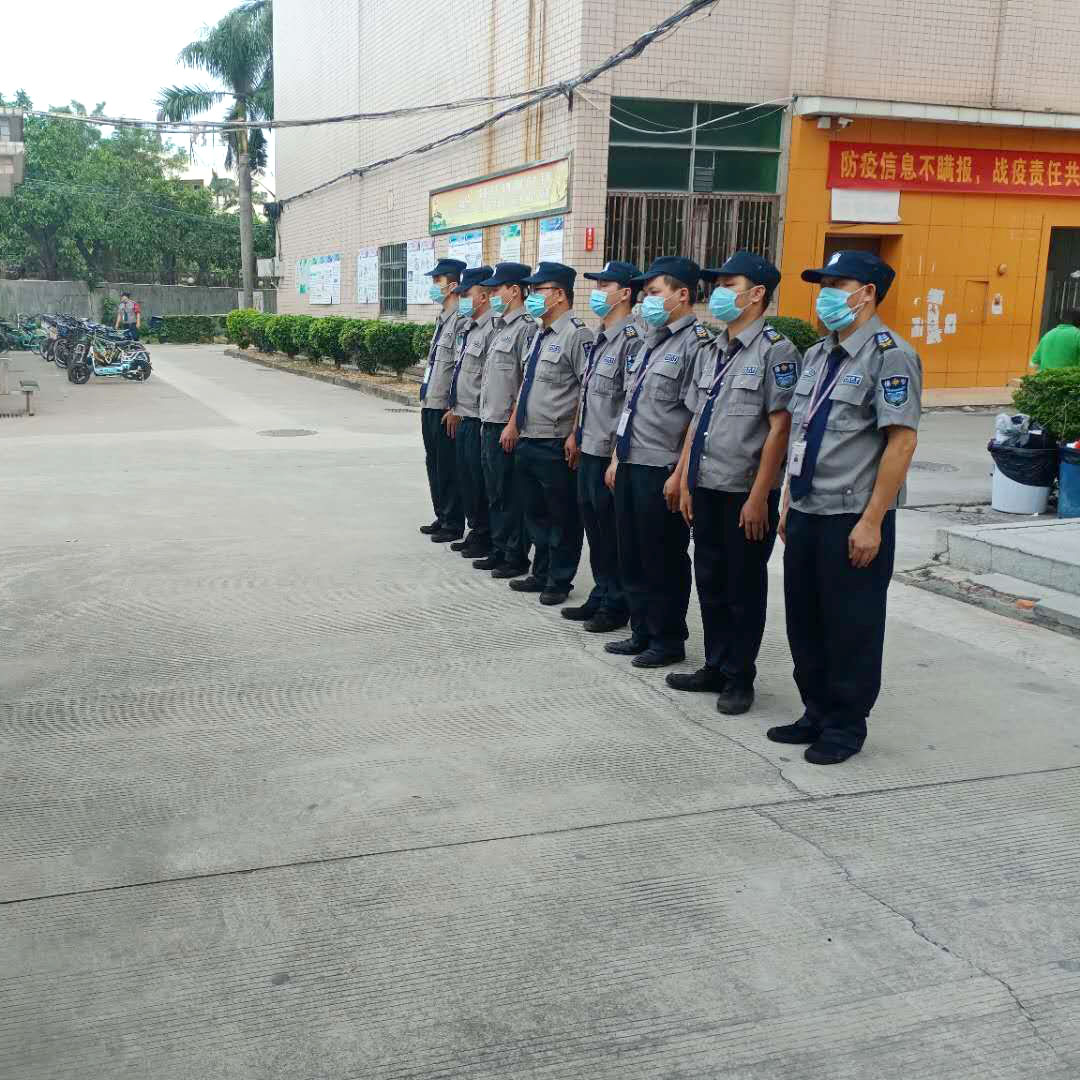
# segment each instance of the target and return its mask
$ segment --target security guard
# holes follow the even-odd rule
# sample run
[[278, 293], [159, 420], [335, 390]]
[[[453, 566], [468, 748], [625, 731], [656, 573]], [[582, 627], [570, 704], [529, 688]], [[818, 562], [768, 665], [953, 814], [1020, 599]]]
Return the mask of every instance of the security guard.
[[458, 296], [455, 289], [467, 264], [457, 259], [441, 259], [426, 275], [432, 277], [430, 299], [442, 306], [437, 318], [420, 392], [422, 433], [425, 450], [425, 460], [435, 519], [430, 525], [420, 527], [420, 532], [429, 535], [434, 542], [444, 543], [459, 540], [464, 533], [465, 521], [456, 474], [455, 446], [441, 422], [447, 408], [449, 387], [456, 359], [455, 345], [458, 332]]
[[677, 467], [686, 430], [692, 415], [685, 402], [692, 389], [698, 353], [712, 345], [713, 337], [698, 321], [692, 309], [701, 272], [697, 264], [686, 257], [657, 258], [642, 277], [632, 280], [645, 291], [640, 314], [649, 327], [643, 348], [634, 355], [627, 371], [626, 405], [617, 425], [615, 450], [604, 480], [615, 496], [620, 575], [630, 609], [632, 637], [604, 645], [607, 652], [634, 656], [635, 667], [665, 667], [685, 659], [686, 619], [691, 583], [688, 526], [679, 512], [680, 478]]
[[576, 270], [559, 262], [540, 262], [535, 273], [522, 281], [531, 287], [525, 308], [540, 324], [531, 340], [516, 408], [500, 439], [505, 450], [515, 449], [515, 476], [519, 483], [528, 534], [536, 550], [532, 575], [509, 582], [511, 588], [521, 592], [539, 592], [542, 605], [561, 605], [570, 593], [582, 549], [583, 531], [576, 500], [575, 481], [565, 444], [576, 423], [578, 400], [593, 337], [583, 321], [572, 315]]
[[457, 471], [464, 507], [470, 530], [465, 539], [451, 544], [452, 549], [460, 552], [464, 558], [479, 559], [486, 558], [490, 550], [490, 531], [488, 507], [481, 460], [481, 424], [479, 416], [480, 391], [488, 345], [494, 331], [488, 291], [481, 283], [493, 275], [490, 265], [465, 270], [458, 286], [460, 323], [457, 359], [448, 394], [448, 410], [444, 419], [448, 434], [455, 440]]
[[877, 256], [862, 250], [835, 252], [824, 267], [803, 271], [802, 279], [822, 285], [816, 304], [817, 315], [831, 333], [807, 351], [791, 405], [792, 429], [788, 459], [788, 489], [779, 533], [785, 540], [785, 594], [788, 638], [805, 713], [797, 722], [768, 730], [768, 738], [779, 743], [809, 744], [804, 757], [813, 764], [838, 764], [859, 751], [866, 737], [866, 723], [880, 690], [887, 594], [895, 555], [895, 514], [916, 445], [921, 409], [922, 371], [917, 352], [881, 322], [876, 309], [893, 282], [894, 270]]
[[763, 257], [744, 251], [733, 254], [722, 266], [702, 273], [717, 284], [709, 299], [710, 314], [727, 325], [710, 351], [700, 353], [695, 389], [688, 403], [696, 415], [684, 443], [680, 465], [682, 513], [694, 534], [694, 569], [704, 632], [705, 666], [692, 674], [667, 674], [667, 685], [680, 690], [717, 690], [717, 710], [730, 716], [745, 713], [753, 704], [756, 661], [765, 628], [768, 581], [767, 565], [774, 547], [779, 519], [780, 490], [791, 418], [787, 408], [799, 374], [799, 353], [793, 344], [765, 321], [765, 312], [782, 275]]
[[566, 443], [572, 466], [576, 466], [578, 504], [589, 546], [590, 562], [595, 585], [585, 604], [561, 609], [562, 617], [582, 622], [586, 630], [602, 634], [625, 626], [630, 614], [619, 576], [614, 499], [604, 480], [615, 442], [615, 432], [625, 401], [625, 373], [627, 364], [644, 344], [641, 325], [631, 310], [638, 288], [631, 283], [641, 272], [631, 263], [610, 260], [600, 272], [586, 273], [582, 276], [597, 283], [590, 296], [590, 309], [602, 320], [593, 345], [582, 388], [577, 427]]
[[528, 546], [521, 506], [514, 489], [514, 453], [503, 450], [499, 439], [515, 408], [529, 341], [537, 328], [536, 322], [524, 309], [525, 286], [522, 282], [532, 273], [529, 265], [512, 262], [497, 263], [493, 276], [482, 283], [491, 295], [494, 329], [483, 371], [480, 398], [482, 462], [488, 502], [492, 542], [491, 555], [472, 564], [478, 569], [491, 571], [493, 577], [511, 579], [529, 573]]

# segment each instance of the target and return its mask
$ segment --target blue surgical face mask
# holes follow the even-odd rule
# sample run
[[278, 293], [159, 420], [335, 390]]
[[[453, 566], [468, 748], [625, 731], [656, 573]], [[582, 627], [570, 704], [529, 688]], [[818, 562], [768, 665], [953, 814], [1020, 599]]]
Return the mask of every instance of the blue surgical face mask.
[[442, 304], [445, 298], [442, 290], [440, 286], [434, 283], [433, 282], [429, 288], [429, 297], [432, 303]]
[[731, 289], [724, 286], [717, 286], [710, 295], [708, 306], [710, 313], [716, 318], [726, 323], [730, 323], [738, 319], [743, 310], [738, 307], [737, 298], [740, 294]]
[[641, 316], [651, 327], [658, 328], [664, 326], [669, 320], [670, 314], [666, 308], [662, 297], [650, 295], [643, 300], [641, 307]]
[[823, 324], [831, 331], [837, 331], [848, 327], [855, 319], [858, 309], [862, 304], [853, 309], [848, 304], [850, 297], [855, 294], [833, 287], [822, 287], [816, 301], [816, 313]]
[[462, 297], [459, 303], [459, 313], [464, 316], [471, 317], [473, 313], [473, 301], [471, 297]]
[[590, 307], [594, 314], [601, 318], [607, 317], [613, 306], [609, 299], [607, 293], [598, 289], [593, 289], [590, 295]]
[[529, 294], [525, 301], [525, 307], [528, 314], [535, 318], [541, 318], [545, 313], [547, 309], [547, 302], [544, 294], [534, 292]]
[[501, 315], [505, 312], [507, 305], [505, 300], [499, 295], [492, 295], [490, 301], [490, 307], [495, 315]]

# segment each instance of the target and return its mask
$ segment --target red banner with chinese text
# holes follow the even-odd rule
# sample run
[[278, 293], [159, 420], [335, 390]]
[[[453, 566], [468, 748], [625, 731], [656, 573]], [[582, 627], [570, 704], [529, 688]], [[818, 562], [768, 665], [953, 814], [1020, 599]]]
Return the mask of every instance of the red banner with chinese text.
[[986, 194], [1032, 195], [1080, 197], [1080, 154], [1050, 152], [904, 145], [900, 144], [831, 142], [827, 187], [834, 188], [879, 189]]

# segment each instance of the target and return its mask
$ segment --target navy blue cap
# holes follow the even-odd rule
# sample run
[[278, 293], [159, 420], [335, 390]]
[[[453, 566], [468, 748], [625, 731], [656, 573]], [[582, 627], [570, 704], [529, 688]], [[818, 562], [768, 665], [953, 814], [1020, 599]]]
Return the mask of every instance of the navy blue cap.
[[577, 272], [574, 268], [558, 262], [540, 262], [532, 275], [523, 279], [521, 284], [536, 285], [552, 283], [560, 286], [567, 290], [573, 290]]
[[665, 275], [670, 275], [693, 291], [696, 287], [701, 277], [701, 271], [697, 263], [687, 257], [661, 257], [654, 260], [645, 273], [632, 280], [634, 284], [641, 285], [658, 276]]
[[707, 268], [702, 271], [702, 278], [712, 281], [725, 276], [743, 276], [756, 285], [763, 285], [770, 291], [774, 290], [781, 280], [781, 274], [777, 267], [761, 256], [747, 251], [738, 251], [731, 255], [719, 268]]
[[492, 287], [509, 284], [519, 285], [524, 283], [531, 273], [531, 267], [526, 264], [511, 262], [501, 262], [496, 265], [493, 277], [482, 283], [487, 287]]
[[461, 276], [461, 281], [452, 292], [459, 295], [465, 295], [475, 285], [486, 285], [493, 272], [491, 266], [483, 265], [479, 267], [465, 269]]
[[896, 276], [893, 268], [878, 256], [868, 251], [850, 250], [834, 252], [823, 268], [803, 270], [801, 277], [805, 281], [817, 283], [826, 277], [849, 279], [876, 286], [877, 300], [883, 299]]
[[459, 277], [467, 268], [467, 264], [463, 261], [455, 259], [444, 258], [439, 260], [433, 269], [425, 272], [425, 276], [450, 276]]
[[583, 274], [584, 278], [601, 282], [615, 282], [622, 286], [629, 286], [634, 279], [640, 277], [640, 270], [633, 264], [628, 262], [614, 261], [609, 261], [599, 272], [587, 272]]

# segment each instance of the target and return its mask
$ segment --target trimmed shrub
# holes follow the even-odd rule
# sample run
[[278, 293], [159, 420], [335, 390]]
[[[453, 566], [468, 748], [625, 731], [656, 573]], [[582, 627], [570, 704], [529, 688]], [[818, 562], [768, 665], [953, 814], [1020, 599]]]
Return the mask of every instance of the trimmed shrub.
[[1017, 411], [1029, 415], [1036, 424], [1042, 427], [1060, 441], [1072, 442], [1080, 437], [1080, 368], [1063, 368], [1044, 371], [1025, 376], [1014, 393], [1013, 404]]
[[424, 362], [429, 352], [435, 329], [435, 323], [416, 324], [413, 330], [412, 342], [414, 355], [418, 362]]
[[260, 313], [253, 310], [245, 322], [246, 330], [252, 342], [258, 350], [266, 352], [273, 351], [274, 347], [270, 337], [270, 328], [277, 316], [270, 313]]
[[364, 339], [366, 350], [378, 366], [383, 366], [391, 369], [399, 379], [406, 368], [414, 364], [413, 333], [413, 325], [372, 319], [364, 330]]
[[377, 364], [367, 350], [365, 339], [365, 332], [368, 325], [372, 320], [352, 319], [346, 319], [339, 340], [342, 353], [344, 358], [358, 366], [362, 371], [373, 373], [377, 368]]
[[823, 337], [812, 324], [796, 317], [784, 316], [768, 316], [766, 322], [771, 326], [790, 340], [802, 355], [809, 347]]
[[314, 317], [308, 331], [305, 352], [313, 358], [324, 357], [332, 358], [337, 364], [345, 357], [341, 345], [341, 333], [347, 320], [341, 316]]
[[307, 328], [306, 317], [298, 315], [278, 315], [269, 317], [269, 324], [266, 332], [270, 343], [274, 349], [293, 357], [297, 355], [305, 343]]
[[217, 324], [215, 316], [197, 315], [164, 316], [156, 335], [160, 341], [175, 343], [212, 343], [216, 330]]

